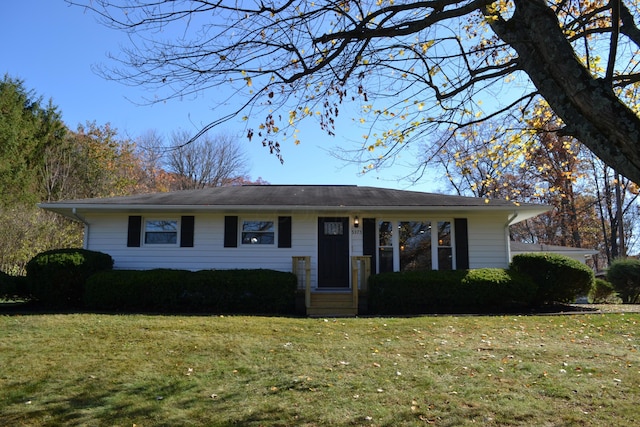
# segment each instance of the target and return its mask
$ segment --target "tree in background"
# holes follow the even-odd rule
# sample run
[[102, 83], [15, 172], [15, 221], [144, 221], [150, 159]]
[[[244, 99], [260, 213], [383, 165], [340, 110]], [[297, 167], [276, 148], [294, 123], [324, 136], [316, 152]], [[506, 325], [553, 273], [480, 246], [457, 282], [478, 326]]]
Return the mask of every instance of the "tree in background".
[[14, 274], [20, 273], [29, 259], [38, 252], [55, 247], [62, 247], [79, 244], [80, 227], [49, 213], [39, 211], [34, 204], [42, 199], [43, 193], [41, 185], [41, 167], [44, 161], [45, 153], [63, 144], [66, 134], [66, 130], [56, 106], [50, 102], [46, 104], [32, 91], [26, 89], [22, 81], [5, 76], [0, 83], [0, 270]]
[[437, 144], [437, 152], [430, 154], [431, 147], [427, 143], [423, 148], [423, 152], [431, 158], [421, 163], [435, 163], [437, 167], [443, 169], [448, 183], [458, 195], [470, 195], [489, 199], [496, 198], [510, 200], [523, 200], [533, 194], [531, 182], [517, 178], [521, 173], [523, 148], [518, 144], [514, 145], [514, 141], [509, 141], [508, 130], [494, 122], [484, 122], [465, 127], [450, 134], [442, 133], [441, 137], [445, 142]]
[[48, 149], [62, 143], [66, 130], [56, 106], [50, 102], [45, 106], [42, 98], [27, 90], [21, 80], [13, 79], [6, 75], [0, 83], [0, 207], [6, 207], [21, 203], [27, 204], [34, 203], [40, 199], [39, 177], [36, 172], [42, 162], [44, 152]]
[[75, 131], [69, 130], [61, 120], [57, 108], [50, 102], [45, 106], [41, 98], [26, 89], [21, 81], [5, 76], [0, 85], [0, 193], [0, 270], [14, 274], [22, 273], [27, 262], [36, 254], [50, 249], [82, 246], [82, 225], [51, 213], [40, 210], [35, 204], [40, 201], [118, 196], [150, 192], [249, 183], [266, 183], [260, 179], [254, 182], [247, 176], [247, 159], [236, 140], [227, 135], [205, 136], [195, 143], [183, 145], [188, 137], [176, 132], [173, 147], [166, 147], [157, 132], [150, 131], [140, 137], [137, 143], [119, 135], [118, 130], [108, 125], [99, 125], [94, 122], [78, 125]]
[[103, 197], [134, 194], [145, 189], [144, 185], [139, 188], [144, 179], [145, 172], [136, 152], [134, 143], [127, 139], [121, 139], [118, 135], [118, 131], [109, 125], [99, 126], [93, 121], [84, 125], [79, 125], [76, 131], [68, 131], [64, 141], [46, 150], [43, 161], [40, 166], [44, 199], [48, 201], [65, 199]]
[[[551, 205], [553, 210], [510, 227], [511, 239], [524, 242], [597, 249], [602, 255], [597, 261], [596, 268], [604, 268], [614, 259], [625, 254], [623, 248], [634, 246], [638, 224], [637, 187], [628, 180], [619, 177], [601, 161], [596, 158], [577, 141], [559, 133], [561, 123], [544, 104], [539, 104], [524, 124], [516, 123], [487, 126], [478, 125], [456, 132], [446, 146], [434, 155], [451, 185], [459, 194], [508, 199]], [[504, 153], [517, 153], [517, 155], [504, 155]]]
[[141, 165], [144, 174], [140, 177], [139, 184], [141, 192], [168, 191], [171, 187], [167, 174], [163, 168], [163, 160], [166, 150], [163, 137], [157, 130], [149, 130], [137, 138], [136, 143], [136, 153]]
[[603, 242], [602, 251], [607, 264], [611, 264], [614, 260], [631, 255], [629, 249], [634, 248], [638, 237], [638, 226], [640, 226], [638, 200], [639, 188], [631, 181], [623, 178], [601, 161], [593, 156], [587, 158], [592, 172], [589, 177], [589, 182], [594, 194], [594, 205], [599, 215], [600, 220], [599, 227]]
[[83, 160], [77, 169], [77, 183], [78, 193], [75, 198], [120, 196], [137, 193], [141, 167], [135, 153], [135, 144], [127, 138], [120, 138], [117, 130], [109, 125], [98, 126], [94, 121], [85, 125], [79, 125], [73, 136], [72, 144], [77, 151], [78, 157]]
[[[411, 143], [439, 130], [454, 130], [488, 119], [525, 112], [530, 104], [542, 97], [562, 122], [562, 135], [576, 138], [612, 168], [635, 182], [640, 182], [640, 166], [638, 101], [638, 61], [640, 38], [638, 2], [630, 0], [433, 0], [429, 1], [359, 0], [299, 2], [289, 1], [255, 2], [188, 0], [66, 0], [96, 12], [106, 25], [127, 32], [132, 41], [115, 59], [116, 67], [103, 71], [106, 77], [150, 88], [161, 95], [149, 103], [209, 92], [225, 113], [213, 119], [203, 132], [232, 117], [243, 116], [249, 121], [247, 134], [280, 156], [280, 141], [300, 142], [299, 122], [313, 117], [328, 134], [333, 135], [341, 105], [353, 101], [362, 109], [353, 118], [369, 125], [360, 153], [372, 153], [367, 167], [379, 167]], [[241, 102], [235, 111], [224, 105], [230, 97]]]
[[176, 178], [172, 189], [178, 190], [191, 189], [229, 185], [236, 179], [247, 174], [247, 157], [238, 142], [228, 134], [221, 134], [214, 136], [204, 135], [194, 141], [190, 141], [191, 135], [184, 131], [173, 133], [171, 145], [166, 154], [166, 167]]

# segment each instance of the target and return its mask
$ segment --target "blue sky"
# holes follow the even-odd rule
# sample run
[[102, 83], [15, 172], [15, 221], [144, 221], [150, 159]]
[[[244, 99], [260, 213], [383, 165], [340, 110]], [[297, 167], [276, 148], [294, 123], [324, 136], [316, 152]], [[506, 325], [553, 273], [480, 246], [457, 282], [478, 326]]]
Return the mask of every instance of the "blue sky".
[[[92, 67], [101, 64], [108, 64], [107, 53], [118, 53], [120, 45], [128, 42], [124, 34], [106, 28], [97, 22], [95, 15], [78, 7], [70, 7], [62, 0], [13, 0], [3, 2], [0, 17], [0, 39], [4, 41], [0, 59], [0, 73], [23, 80], [26, 88], [34, 91], [59, 107], [65, 122], [72, 129], [88, 121], [95, 121], [99, 126], [109, 123], [118, 130], [120, 135], [134, 139], [149, 130], [156, 130], [167, 139], [173, 130], [185, 130], [194, 133], [212, 118], [211, 104], [206, 97], [144, 106], [139, 104], [143, 97], [154, 96], [142, 88], [134, 88], [104, 79], [92, 71]], [[357, 147], [358, 135], [347, 136], [350, 126], [338, 128], [336, 137], [329, 137], [315, 126], [308, 126], [302, 135], [302, 144], [283, 146], [284, 166], [255, 140], [251, 142], [240, 136], [250, 158], [250, 178], [261, 178], [273, 184], [354, 184], [423, 191], [438, 191], [444, 184], [430, 181], [411, 186], [409, 182], [396, 179], [411, 172], [410, 168], [401, 166], [388, 170], [360, 175], [361, 166], [337, 160], [329, 154], [338, 147]], [[243, 131], [243, 124], [238, 121], [225, 124], [215, 130], [238, 135]]]

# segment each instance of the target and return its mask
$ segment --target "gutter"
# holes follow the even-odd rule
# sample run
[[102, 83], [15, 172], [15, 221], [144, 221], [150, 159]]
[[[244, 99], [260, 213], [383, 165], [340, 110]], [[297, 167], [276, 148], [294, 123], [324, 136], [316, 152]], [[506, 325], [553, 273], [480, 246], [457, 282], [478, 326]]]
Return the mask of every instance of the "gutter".
[[83, 217], [77, 213], [77, 209], [78, 208], [74, 207], [72, 209], [71, 216], [75, 219], [79, 221], [84, 224], [84, 232], [83, 245], [83, 249], [88, 249], [89, 229], [90, 225], [88, 221]]
[[505, 225], [505, 233], [506, 247], [507, 259], [508, 263], [510, 263], [511, 257], [510, 240], [509, 227], [517, 217], [519, 215], [518, 214], [515, 210], [513, 213], [508, 219]]
[[72, 217], [81, 222], [87, 226], [89, 225], [85, 218], [84, 218], [77, 213], [77, 209], [78, 208], [74, 207], [72, 209]]

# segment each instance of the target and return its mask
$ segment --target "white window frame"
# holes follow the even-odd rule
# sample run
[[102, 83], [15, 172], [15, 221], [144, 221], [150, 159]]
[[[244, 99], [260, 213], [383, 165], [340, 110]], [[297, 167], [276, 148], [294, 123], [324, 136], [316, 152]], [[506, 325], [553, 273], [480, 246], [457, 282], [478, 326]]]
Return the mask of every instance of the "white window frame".
[[[457, 264], [455, 246], [455, 230], [453, 218], [433, 217], [425, 217], [384, 217], [376, 218], [376, 257], [379, 257], [379, 226], [380, 222], [390, 222], [392, 230], [392, 244], [391, 248], [393, 251], [393, 271], [400, 271], [400, 246], [399, 227], [401, 222], [429, 222], [432, 228], [431, 237], [431, 245], [432, 249], [431, 254], [433, 270], [439, 270], [439, 264], [438, 253], [440, 248], [451, 248], [452, 264], [452, 269], [456, 269]], [[439, 222], [449, 222], [450, 226], [450, 234], [451, 244], [447, 246], [443, 246], [439, 245], [438, 238], [437, 226]], [[376, 264], [379, 267], [379, 258]]]
[[[272, 248], [276, 245], [278, 232], [277, 225], [277, 221], [273, 218], [252, 218], [242, 218], [238, 221], [240, 246], [243, 247], [259, 248], [260, 247]], [[244, 233], [248, 233], [265, 234], [272, 233], [273, 237], [271, 242], [267, 243], [254, 242], [245, 242]], [[245, 231], [244, 228], [245, 223], [272, 223], [272, 231], [266, 231], [262, 232], [258, 231]]]
[[[171, 217], [151, 217], [147, 218], [143, 218], [142, 231], [142, 243], [144, 246], [155, 247], [178, 247], [180, 243], [180, 232], [181, 226], [179, 218]], [[176, 228], [175, 233], [176, 237], [175, 242], [167, 243], [156, 243], [147, 241], [147, 232], [151, 233], [154, 231], [147, 231], [147, 227], [149, 222], [174, 222]]]

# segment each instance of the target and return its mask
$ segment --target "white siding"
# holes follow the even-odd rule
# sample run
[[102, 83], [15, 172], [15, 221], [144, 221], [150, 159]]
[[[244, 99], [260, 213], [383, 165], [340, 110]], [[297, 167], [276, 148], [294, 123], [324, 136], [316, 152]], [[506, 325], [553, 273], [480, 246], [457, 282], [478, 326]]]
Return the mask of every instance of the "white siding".
[[509, 263], [508, 244], [508, 234], [505, 226], [508, 219], [504, 214], [485, 215], [475, 215], [468, 218], [469, 260], [469, 268], [507, 268]]
[[[292, 248], [278, 248], [276, 243], [272, 245], [243, 245], [239, 239], [237, 248], [224, 248], [224, 213], [200, 213], [166, 214], [154, 213], [150, 218], [163, 218], [180, 219], [180, 215], [194, 215], [194, 247], [184, 249], [178, 245], [170, 246], [148, 245], [141, 243], [141, 247], [127, 247], [128, 213], [87, 214], [85, 218], [89, 223], [86, 244], [87, 249], [108, 253], [113, 257], [116, 269], [138, 269], [171, 268], [190, 270], [264, 268], [288, 272], [292, 271], [292, 256], [310, 256], [312, 284], [315, 288], [317, 273], [317, 220], [319, 215], [315, 213], [282, 212], [277, 213], [265, 213], [237, 214], [240, 229], [244, 220], [274, 220], [277, 235], [277, 216], [292, 216]], [[440, 212], [436, 214], [422, 213], [387, 212], [375, 215], [365, 212], [354, 213], [360, 217], [360, 225], [358, 229], [353, 228], [353, 215], [342, 212], [321, 213], [321, 216], [350, 216], [350, 243], [351, 255], [362, 255], [362, 219], [374, 217], [378, 220], [451, 220], [464, 217], [468, 218], [470, 268], [493, 267], [508, 267], [507, 235], [505, 228], [508, 216], [504, 213], [494, 213], [466, 215]]]
[[[278, 248], [277, 243], [272, 245], [243, 245], [239, 240], [237, 248], [225, 248], [223, 243], [224, 235], [224, 214], [196, 214], [194, 228], [194, 246], [189, 248], [175, 246], [146, 245], [142, 242], [140, 247], [127, 247], [128, 214], [99, 214], [86, 216], [91, 229], [86, 244], [88, 249], [108, 253], [113, 257], [115, 269], [138, 269], [171, 268], [192, 270], [217, 269], [235, 269], [264, 268], [290, 272], [292, 268], [292, 256], [311, 256], [314, 260], [317, 252], [316, 237], [316, 217], [292, 215], [292, 248]], [[239, 215], [239, 228], [244, 220], [271, 220], [275, 221], [277, 234], [277, 214], [262, 215]], [[171, 214], [163, 215], [154, 213], [153, 218], [174, 218], [179, 219], [181, 215]], [[312, 277], [315, 277], [315, 270], [312, 270]]]

